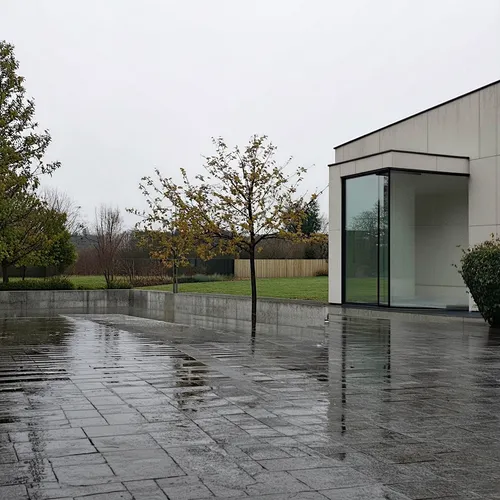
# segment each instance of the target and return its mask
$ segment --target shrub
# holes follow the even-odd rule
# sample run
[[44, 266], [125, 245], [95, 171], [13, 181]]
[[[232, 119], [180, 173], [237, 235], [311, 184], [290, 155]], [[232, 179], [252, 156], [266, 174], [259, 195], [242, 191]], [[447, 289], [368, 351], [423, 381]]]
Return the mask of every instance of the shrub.
[[141, 276], [139, 277], [134, 277], [131, 281], [131, 285], [134, 287], [143, 287], [163, 285], [171, 284], [173, 280], [169, 277], [163, 276]]
[[316, 278], [317, 277], [328, 276], [328, 269], [321, 269], [317, 271], [315, 273]]
[[316, 259], [316, 250], [314, 246], [313, 245], [309, 245], [305, 248], [304, 253], [304, 259]]
[[14, 281], [4, 284], [5, 283], [0, 284], [0, 290], [74, 290], [76, 285], [68, 279], [63, 277], [51, 277], [53, 278], [41, 279], [31, 279]]
[[[208, 282], [225, 281], [232, 280], [234, 276], [228, 275], [220, 275], [216, 274], [212, 275], [196, 274], [194, 275], [182, 275], [177, 278], [179, 284], [187, 283]], [[146, 287], [172, 284], [172, 277], [148, 276], [143, 277], [135, 277], [131, 282], [133, 287]]]
[[130, 289], [132, 288], [132, 284], [128, 280], [122, 279], [116, 279], [118, 280], [114, 280], [110, 281], [107, 287], [109, 289]]
[[476, 245], [464, 251], [461, 261], [461, 267], [459, 271], [471, 295], [484, 319], [492, 326], [500, 326], [500, 239], [492, 237], [492, 239]]

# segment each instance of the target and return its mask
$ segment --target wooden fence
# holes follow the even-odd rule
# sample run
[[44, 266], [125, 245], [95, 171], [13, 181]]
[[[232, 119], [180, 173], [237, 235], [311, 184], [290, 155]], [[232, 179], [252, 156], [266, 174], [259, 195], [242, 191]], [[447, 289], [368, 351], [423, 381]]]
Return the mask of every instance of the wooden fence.
[[[322, 271], [326, 272], [328, 268], [328, 261], [323, 259], [256, 259], [256, 274], [258, 278], [271, 278], [315, 276], [318, 271]], [[234, 262], [234, 272], [235, 278], [245, 279], [250, 277], [250, 261], [247, 259], [236, 259]]]

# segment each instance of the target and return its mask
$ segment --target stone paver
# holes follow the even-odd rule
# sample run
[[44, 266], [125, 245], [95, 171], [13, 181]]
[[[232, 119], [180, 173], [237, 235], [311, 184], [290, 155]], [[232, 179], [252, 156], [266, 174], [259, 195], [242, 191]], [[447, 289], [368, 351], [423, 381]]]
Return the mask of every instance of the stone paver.
[[453, 323], [413, 323], [397, 320], [334, 318], [323, 328], [286, 328], [260, 333], [253, 342], [248, 334], [224, 332], [118, 315], [89, 315], [46, 318], [4, 319], [0, 326], [0, 500], [102, 499], [113, 500], [198, 500], [216, 498], [335, 500], [500, 499], [500, 336], [486, 327]]

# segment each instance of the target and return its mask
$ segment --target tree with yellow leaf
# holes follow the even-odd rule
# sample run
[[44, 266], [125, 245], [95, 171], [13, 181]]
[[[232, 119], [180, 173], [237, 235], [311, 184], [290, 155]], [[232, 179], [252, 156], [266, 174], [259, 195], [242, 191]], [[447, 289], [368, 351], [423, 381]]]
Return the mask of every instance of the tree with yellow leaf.
[[[305, 216], [304, 209], [306, 205], [296, 191], [306, 171], [303, 167], [289, 172], [290, 159], [283, 165], [278, 166], [275, 158], [276, 148], [265, 136], [254, 135], [243, 149], [238, 147], [230, 148], [222, 138], [213, 139], [215, 153], [205, 158], [205, 174], [196, 176], [194, 183], [189, 179], [185, 170], [181, 169], [183, 182], [179, 186], [170, 178], [163, 177], [157, 169], [155, 181], [149, 177], [144, 178], [140, 188], [148, 199], [149, 210], [146, 215], [148, 231], [165, 230], [163, 244], [164, 254], [185, 258], [194, 248], [199, 257], [207, 259], [215, 255], [230, 255], [242, 251], [249, 253], [252, 300], [251, 325], [254, 336], [257, 320], [257, 293], [255, 259], [261, 243], [265, 240], [273, 238], [283, 238], [299, 241], [313, 239], [315, 235], [304, 235], [300, 229]], [[299, 229], [294, 232], [286, 231], [291, 225]], [[291, 205], [298, 209], [290, 210]]]
[[139, 246], [149, 250], [151, 258], [160, 260], [165, 267], [172, 269], [173, 292], [178, 293], [178, 269], [189, 264], [188, 258], [195, 250], [195, 241], [193, 228], [183, 221], [182, 216], [187, 214], [183, 211], [179, 211], [177, 207], [181, 206], [180, 190], [168, 179], [163, 178], [158, 169], [154, 171], [160, 183], [155, 183], [151, 177], [144, 177], [138, 187], [145, 198], [148, 206], [147, 210], [128, 209], [128, 212], [138, 216], [141, 220], [137, 223], [135, 236]]

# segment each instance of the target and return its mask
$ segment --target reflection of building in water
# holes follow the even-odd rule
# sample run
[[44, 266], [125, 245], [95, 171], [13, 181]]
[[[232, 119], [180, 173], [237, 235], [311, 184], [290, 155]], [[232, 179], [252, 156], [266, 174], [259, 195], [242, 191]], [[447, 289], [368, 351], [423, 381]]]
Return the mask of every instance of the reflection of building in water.
[[391, 382], [391, 340], [390, 321], [382, 319], [368, 319], [339, 317], [339, 321], [332, 319], [327, 327], [329, 342], [329, 406], [328, 410], [329, 430], [336, 432], [344, 432], [361, 419], [357, 413], [368, 405], [375, 411], [379, 410], [383, 411], [383, 396], [380, 397], [379, 406], [374, 400], [366, 401], [366, 396], [363, 392], [363, 387], [373, 388], [374, 384], [384, 388]]
[[208, 369], [206, 365], [192, 357], [184, 354], [182, 357], [174, 358], [173, 367], [175, 371], [175, 384], [173, 396], [179, 409], [187, 411], [197, 411], [197, 407], [205, 401], [205, 392], [211, 390], [204, 375]]

